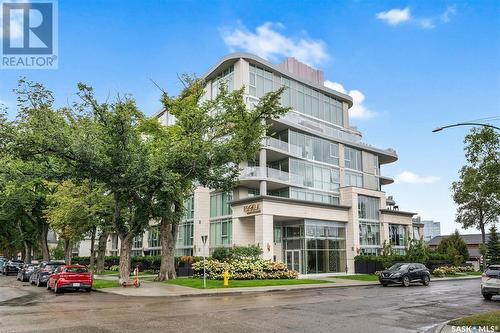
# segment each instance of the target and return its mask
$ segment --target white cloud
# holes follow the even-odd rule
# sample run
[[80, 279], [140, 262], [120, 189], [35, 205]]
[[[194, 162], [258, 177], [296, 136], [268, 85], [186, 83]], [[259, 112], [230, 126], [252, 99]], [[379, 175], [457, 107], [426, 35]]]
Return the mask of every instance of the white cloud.
[[395, 178], [397, 183], [419, 184], [427, 184], [434, 183], [440, 180], [440, 178], [436, 176], [420, 176], [410, 171], [403, 171], [403, 172], [396, 176]]
[[256, 54], [267, 60], [276, 61], [280, 57], [293, 57], [307, 64], [312, 65], [319, 64], [328, 59], [325, 43], [321, 40], [311, 38], [306, 35], [299, 38], [292, 38], [284, 35], [278, 30], [283, 30], [284, 26], [278, 23], [266, 22], [256, 28], [255, 32], [248, 31], [245, 27], [240, 24], [239, 27], [221, 29], [221, 34], [225, 43], [232, 51], [241, 50]]
[[[22, 12], [17, 10], [13, 10], [15, 11], [11, 11], [10, 30], [10, 38], [13, 39], [17, 39], [22, 38], [23, 34], [23, 25], [22, 27], [23, 17]], [[3, 15], [0, 15], [0, 39], [4, 39], [5, 38], [9, 36], [4, 36], [3, 25]]]
[[353, 101], [353, 106], [349, 110], [349, 114], [351, 118], [360, 119], [368, 119], [373, 117], [377, 114], [369, 110], [363, 103], [365, 99], [365, 95], [361, 91], [357, 90], [352, 90], [348, 91], [344, 88], [342, 84], [334, 82], [328, 80], [324, 82], [324, 86], [334, 90], [348, 95], [352, 97]]
[[402, 9], [391, 9], [387, 11], [380, 12], [376, 14], [376, 18], [386, 22], [387, 24], [395, 26], [404, 23], [411, 23], [416, 25], [424, 29], [433, 29], [436, 25], [449, 23], [451, 21], [451, 17], [457, 12], [455, 6], [448, 6], [445, 11], [440, 14], [436, 16], [426, 17], [415, 17], [413, 16], [409, 7]]
[[397, 25], [404, 22], [408, 21], [411, 19], [411, 15], [409, 7], [407, 7], [403, 9], [392, 9], [390, 10], [377, 13], [376, 17], [379, 19], [384, 21], [391, 25]]

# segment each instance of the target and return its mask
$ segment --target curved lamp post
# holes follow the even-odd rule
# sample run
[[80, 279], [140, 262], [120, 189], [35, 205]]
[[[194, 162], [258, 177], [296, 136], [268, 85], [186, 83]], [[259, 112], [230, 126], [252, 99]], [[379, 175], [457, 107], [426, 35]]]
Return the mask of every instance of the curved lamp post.
[[492, 128], [498, 130], [500, 130], [500, 128], [489, 124], [476, 123], [466, 122], [464, 123], [459, 123], [445, 126], [436, 128], [437, 129], [432, 130], [433, 133], [438, 132], [444, 129], [452, 127], [463, 126], [480, 126]]

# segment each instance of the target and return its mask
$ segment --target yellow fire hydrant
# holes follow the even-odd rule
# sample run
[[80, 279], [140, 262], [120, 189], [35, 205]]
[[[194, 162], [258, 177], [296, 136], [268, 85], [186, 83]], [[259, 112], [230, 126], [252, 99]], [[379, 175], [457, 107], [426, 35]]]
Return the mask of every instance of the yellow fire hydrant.
[[227, 286], [228, 286], [229, 276], [229, 275], [228, 271], [224, 271], [223, 275], [224, 279], [224, 284], [222, 285]]

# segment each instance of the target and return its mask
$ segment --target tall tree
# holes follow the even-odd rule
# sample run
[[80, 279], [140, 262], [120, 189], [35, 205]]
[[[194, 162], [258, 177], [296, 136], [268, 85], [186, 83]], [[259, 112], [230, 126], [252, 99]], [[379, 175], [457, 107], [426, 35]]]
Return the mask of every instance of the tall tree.
[[465, 137], [465, 152], [467, 163], [460, 171], [460, 179], [452, 184], [453, 198], [458, 206], [456, 217], [456, 222], [460, 223], [464, 229], [475, 227], [482, 232], [482, 244], [485, 245], [485, 231], [487, 224], [498, 221], [500, 213], [500, 134], [491, 128], [484, 127], [480, 129], [473, 128], [469, 134]]
[[438, 245], [437, 251], [440, 253], [447, 254], [450, 258], [454, 265], [458, 265], [465, 261], [469, 259], [469, 255], [467, 245], [461, 236], [457, 229], [452, 235], [451, 235], [442, 239]]
[[283, 89], [271, 92], [262, 97], [255, 107], [248, 109], [243, 97], [244, 89], [229, 92], [224, 84], [221, 84], [218, 94], [213, 100], [202, 101], [206, 84], [201, 80], [187, 76], [182, 77], [185, 88], [177, 97], [171, 97], [165, 92], [161, 98], [165, 109], [177, 118], [175, 124], [150, 131], [151, 143], [155, 147], [151, 150], [151, 179], [155, 185], [149, 187], [157, 190], [151, 194], [155, 203], [152, 216], [160, 221], [162, 257], [158, 279], [163, 280], [175, 277], [174, 254], [178, 226], [184, 213], [183, 204], [190, 195], [196, 184], [214, 189], [231, 190], [237, 181], [239, 173], [239, 163], [254, 158], [260, 147], [261, 140], [267, 129], [266, 120], [277, 118], [285, 113], [290, 109], [281, 106], [280, 99]]
[[489, 231], [489, 239], [487, 243], [486, 250], [486, 262], [489, 264], [500, 264], [500, 243], [496, 227], [495, 225], [492, 225]]

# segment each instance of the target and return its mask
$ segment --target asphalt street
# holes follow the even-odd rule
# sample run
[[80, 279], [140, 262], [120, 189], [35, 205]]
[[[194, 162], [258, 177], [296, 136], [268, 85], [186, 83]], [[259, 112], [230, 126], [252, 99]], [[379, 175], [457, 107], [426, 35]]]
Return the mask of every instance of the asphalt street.
[[428, 287], [413, 285], [407, 288], [397, 286], [384, 288], [380, 286], [327, 288], [312, 290], [274, 292], [226, 296], [192, 297], [128, 297], [97, 292], [88, 293], [74, 292], [57, 295], [47, 290], [16, 281], [14, 277], [0, 276], [0, 332], [62, 332], [69, 333], [92, 332], [304, 332], [399, 332], [433, 332], [436, 326], [450, 319], [483, 311], [500, 308], [500, 300], [497, 296], [493, 301], [484, 301], [479, 290], [480, 280], [445, 281], [435, 282]]

